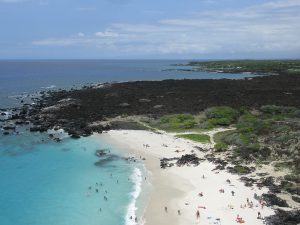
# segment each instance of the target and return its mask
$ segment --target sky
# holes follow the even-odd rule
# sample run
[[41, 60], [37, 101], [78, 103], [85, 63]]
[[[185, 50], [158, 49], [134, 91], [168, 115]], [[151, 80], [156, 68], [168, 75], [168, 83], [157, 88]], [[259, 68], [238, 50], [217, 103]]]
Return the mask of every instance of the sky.
[[71, 0], [0, 0], [0, 59], [256, 59], [279, 58], [300, 58], [300, 0]]

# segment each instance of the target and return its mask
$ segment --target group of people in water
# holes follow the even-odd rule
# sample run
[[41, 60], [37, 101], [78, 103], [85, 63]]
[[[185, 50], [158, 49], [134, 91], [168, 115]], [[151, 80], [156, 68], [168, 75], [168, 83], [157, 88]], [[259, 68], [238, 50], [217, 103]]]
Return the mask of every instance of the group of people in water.
[[[91, 191], [94, 189], [95, 193], [99, 193], [100, 192], [100, 188], [104, 186], [102, 182], [96, 182], [94, 186], [94, 187], [90, 186], [89, 185], [88, 190]], [[108, 201], [108, 199], [107, 194], [108, 196], [108, 191], [106, 190], [104, 190], [105, 194], [103, 197], [104, 201]], [[117, 178], [116, 183], [117, 184], [119, 184], [119, 180]], [[97, 211], [102, 212], [102, 208], [98, 208], [100, 209]], [[110, 177], [113, 177], [112, 173], [111, 172]], [[87, 196], [90, 196], [90, 194], [87, 194]]]
[[[94, 186], [89, 186], [88, 189], [90, 191], [94, 190], [96, 194], [100, 192], [100, 188], [104, 186], [102, 182], [96, 182]], [[108, 201], [108, 196], [107, 198], [108, 192], [107, 190], [104, 190], [105, 194], [103, 197], [104, 201]], [[134, 220], [135, 223], [138, 223], [138, 219], [135, 215], [135, 217], [131, 216], [129, 218], [130, 220]], [[102, 211], [102, 208], [98, 208], [100, 209], [98, 210], [101, 214]], [[119, 184], [119, 180], [117, 178], [116, 183], [117, 184]], [[113, 174], [111, 172], [110, 177], [113, 178]], [[145, 178], [144, 176], [144, 180], [147, 180], [146, 176]], [[87, 196], [90, 196], [88, 193]], [[129, 177], [128, 180], [130, 180]]]

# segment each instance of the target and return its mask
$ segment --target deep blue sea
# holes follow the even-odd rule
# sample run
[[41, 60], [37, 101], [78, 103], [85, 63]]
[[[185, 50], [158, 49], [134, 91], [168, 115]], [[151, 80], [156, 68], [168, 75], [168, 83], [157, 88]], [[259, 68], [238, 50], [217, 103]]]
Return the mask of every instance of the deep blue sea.
[[[124, 225], [135, 224], [128, 217], [133, 216], [140, 216], [136, 209], [138, 203], [140, 191], [144, 184], [142, 178], [146, 172], [141, 162], [129, 162], [123, 157], [127, 155], [122, 150], [93, 137], [83, 138], [76, 140], [65, 138], [62, 142], [57, 143], [48, 138], [48, 134], [30, 133], [27, 128], [18, 126], [17, 133], [4, 137], [0, 131], [0, 225]], [[6, 60], [0, 62], [0, 109], [17, 106], [21, 99], [29, 96], [38, 91], [82, 86], [86, 84], [118, 81], [152, 80], [194, 78], [205, 79], [211, 78], [216, 79], [224, 78], [239, 79], [246, 76], [242, 74], [220, 74], [200, 72], [190, 72], [164, 71], [170, 69], [176, 69], [171, 65], [186, 63], [187, 61], [149, 60], [145, 61], [141, 60], [42, 60], [38, 61]], [[94, 152], [99, 149], [109, 149], [110, 153], [104, 159], [99, 159]]]

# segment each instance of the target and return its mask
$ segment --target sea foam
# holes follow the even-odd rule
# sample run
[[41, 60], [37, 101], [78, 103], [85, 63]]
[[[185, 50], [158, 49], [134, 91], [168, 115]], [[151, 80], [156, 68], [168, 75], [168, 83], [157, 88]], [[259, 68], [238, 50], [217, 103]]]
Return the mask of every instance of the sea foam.
[[[141, 191], [142, 179], [142, 173], [140, 169], [135, 167], [131, 176], [131, 179], [133, 182], [134, 183], [133, 190], [130, 194], [130, 196], [133, 198], [128, 206], [125, 221], [127, 222], [124, 224], [129, 225], [136, 225], [135, 219], [136, 215], [137, 208], [136, 203], [137, 203], [137, 199], [140, 195]], [[129, 218], [131, 217], [132, 219]]]

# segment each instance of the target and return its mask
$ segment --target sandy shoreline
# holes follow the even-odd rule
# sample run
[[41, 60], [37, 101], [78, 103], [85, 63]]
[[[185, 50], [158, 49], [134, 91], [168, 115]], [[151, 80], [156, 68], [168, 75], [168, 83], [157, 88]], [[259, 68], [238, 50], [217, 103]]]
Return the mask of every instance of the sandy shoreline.
[[[145, 164], [147, 169], [151, 172], [151, 176], [147, 179], [152, 185], [148, 203], [142, 220], [147, 225], [157, 225], [162, 224], [166, 225], [211, 224], [219, 224], [226, 225], [239, 224], [236, 222], [237, 214], [244, 219], [244, 224], [257, 225], [263, 224], [263, 220], [257, 219], [258, 211], [264, 217], [274, 214], [273, 209], [266, 207], [262, 208], [259, 202], [254, 198], [254, 194], [260, 195], [269, 191], [265, 188], [259, 189], [255, 187], [245, 187], [243, 183], [239, 180], [239, 176], [231, 174], [225, 171], [212, 171], [216, 166], [206, 160], [202, 162], [196, 167], [190, 166], [178, 167], [176, 166], [165, 169], [160, 169], [160, 158], [167, 157], [165, 158], [179, 157], [185, 154], [190, 154], [193, 149], [199, 158], [203, 158], [204, 153], [195, 150], [194, 145], [204, 148], [208, 148], [213, 147], [209, 144], [194, 143], [183, 139], [176, 138], [171, 134], [158, 134], [148, 131], [124, 130], [113, 130], [106, 133], [96, 136], [126, 150], [137, 157], [146, 157]], [[250, 208], [247, 203], [247, 197], [254, 207]], [[199, 218], [195, 217], [198, 209], [201, 217]], [[202, 197], [198, 196], [200, 192], [204, 193]], [[167, 214], [164, 209], [165, 205], [168, 209]], [[220, 189], [224, 189], [224, 193], [219, 192]], [[225, 182], [228, 178], [232, 183]], [[149, 148], [144, 146], [149, 144]], [[177, 214], [180, 209], [180, 215]]]

